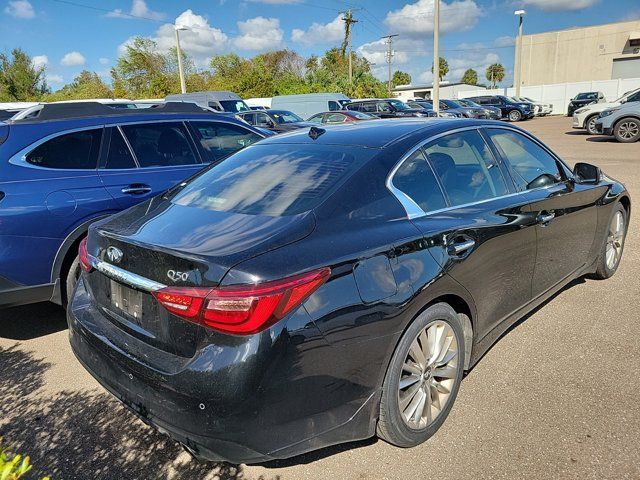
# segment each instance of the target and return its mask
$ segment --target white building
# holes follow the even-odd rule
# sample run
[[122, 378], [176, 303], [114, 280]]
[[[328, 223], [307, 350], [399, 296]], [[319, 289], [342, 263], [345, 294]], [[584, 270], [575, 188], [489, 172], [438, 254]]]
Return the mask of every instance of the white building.
[[[433, 85], [402, 85], [394, 88], [393, 91], [394, 96], [405, 101], [409, 99], [420, 98], [430, 99], [432, 96]], [[459, 98], [459, 93], [466, 91], [474, 91], [478, 89], [478, 86], [458, 82], [458, 83], [441, 82], [439, 89], [440, 98], [445, 99], [455, 99]]]

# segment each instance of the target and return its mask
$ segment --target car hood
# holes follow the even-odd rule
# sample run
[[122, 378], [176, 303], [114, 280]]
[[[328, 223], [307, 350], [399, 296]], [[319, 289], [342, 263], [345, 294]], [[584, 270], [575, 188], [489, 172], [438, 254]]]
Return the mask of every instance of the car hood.
[[586, 108], [585, 112], [581, 112], [581, 113], [585, 113], [589, 112], [590, 113], [603, 111], [609, 108], [611, 108], [619, 106], [621, 104], [618, 102], [607, 102], [603, 103], [600, 103], [590, 104], [584, 107], [585, 108]]

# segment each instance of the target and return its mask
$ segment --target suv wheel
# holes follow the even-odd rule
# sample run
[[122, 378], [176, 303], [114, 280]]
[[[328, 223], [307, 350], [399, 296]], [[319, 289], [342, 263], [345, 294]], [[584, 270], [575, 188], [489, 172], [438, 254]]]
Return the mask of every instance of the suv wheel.
[[594, 135], [598, 134], [598, 133], [595, 126], [598, 116], [599, 115], [595, 114], [590, 116], [586, 119], [584, 124], [585, 128], [589, 134]]
[[640, 140], [640, 120], [632, 117], [628, 117], [620, 120], [615, 125], [613, 133], [615, 137], [619, 142], [626, 143], [631, 143]]
[[417, 317], [400, 339], [386, 373], [383, 385], [377, 434], [381, 438], [392, 444], [402, 447], [412, 447], [424, 442], [434, 434], [444, 422], [454, 403], [463, 374], [465, 351], [463, 330], [457, 313], [447, 303], [438, 303], [428, 308]]
[[509, 112], [508, 117], [511, 122], [516, 122], [521, 120], [522, 119], [522, 115], [520, 111], [518, 110], [513, 110]]

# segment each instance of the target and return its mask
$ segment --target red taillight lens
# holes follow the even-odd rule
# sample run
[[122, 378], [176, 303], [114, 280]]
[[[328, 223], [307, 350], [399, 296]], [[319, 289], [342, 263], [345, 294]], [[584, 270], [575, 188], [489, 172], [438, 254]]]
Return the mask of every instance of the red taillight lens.
[[330, 274], [329, 267], [280, 280], [260, 284], [223, 287], [214, 289], [170, 287], [154, 292], [154, 296], [164, 308], [174, 314], [223, 332], [237, 334], [252, 334], [264, 330], [285, 316], [297, 307], [327, 280]]
[[79, 257], [79, 262], [81, 267], [83, 271], [89, 272], [93, 270], [93, 268], [90, 262], [87, 247], [87, 239], [86, 237], [81, 240], [79, 247], [78, 253]]

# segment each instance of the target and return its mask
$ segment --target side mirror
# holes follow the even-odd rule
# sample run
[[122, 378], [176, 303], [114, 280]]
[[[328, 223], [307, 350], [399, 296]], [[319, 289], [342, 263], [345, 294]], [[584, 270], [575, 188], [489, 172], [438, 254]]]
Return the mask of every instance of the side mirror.
[[556, 177], [548, 173], [543, 173], [537, 177], [527, 184], [527, 188], [528, 190], [550, 186], [558, 182], [557, 181]]
[[586, 163], [579, 162], [581, 163], [576, 163], [573, 170], [573, 174], [577, 182], [578, 183], [591, 184], [595, 184], [600, 182], [601, 178], [601, 171], [599, 167]]

